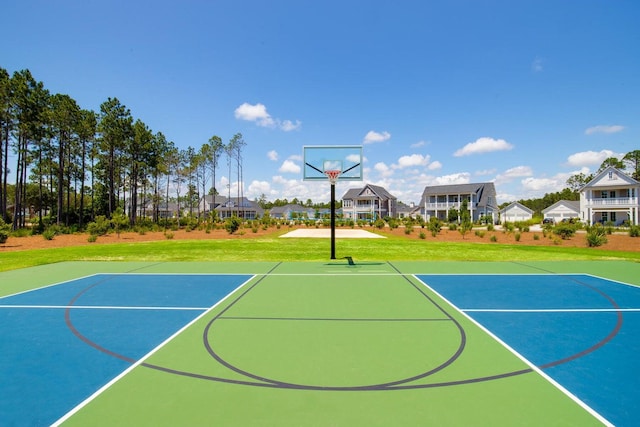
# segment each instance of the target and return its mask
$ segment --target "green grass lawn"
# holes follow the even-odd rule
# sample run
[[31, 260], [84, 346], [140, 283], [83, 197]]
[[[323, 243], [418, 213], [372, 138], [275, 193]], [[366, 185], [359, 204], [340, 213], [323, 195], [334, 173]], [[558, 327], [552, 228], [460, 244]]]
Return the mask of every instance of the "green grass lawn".
[[[158, 262], [181, 261], [321, 261], [330, 258], [330, 243], [329, 239], [293, 238], [281, 239], [275, 234], [251, 239], [195, 240], [169, 240], [150, 242], [111, 244], [96, 243], [84, 246], [7, 252], [0, 252], [0, 271], [4, 271], [65, 261], [135, 261]], [[617, 260], [640, 261], [640, 252], [611, 251], [586, 247], [582, 248], [555, 246], [529, 246], [518, 244], [480, 243], [458, 243], [408, 239], [400, 237], [389, 237], [385, 239], [338, 239], [336, 243], [336, 258], [351, 256], [354, 260], [383, 261], [401, 260], [406, 261], [541, 261], [564, 260]]]

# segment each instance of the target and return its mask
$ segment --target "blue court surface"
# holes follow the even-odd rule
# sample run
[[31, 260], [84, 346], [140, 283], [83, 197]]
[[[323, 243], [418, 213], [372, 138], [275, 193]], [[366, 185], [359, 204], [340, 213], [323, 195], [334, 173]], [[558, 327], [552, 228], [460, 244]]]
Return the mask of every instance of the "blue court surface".
[[2, 397], [0, 401], [0, 425], [50, 425], [184, 327], [209, 310], [230, 293], [252, 277], [248, 275], [109, 275], [100, 274], [16, 295], [0, 298], [0, 323], [2, 330], [0, 341]]
[[436, 292], [546, 374], [568, 391], [616, 426], [637, 426], [640, 413], [638, 395], [640, 384], [640, 364], [637, 359], [640, 352], [640, 288], [588, 275], [419, 275], [419, 279]]

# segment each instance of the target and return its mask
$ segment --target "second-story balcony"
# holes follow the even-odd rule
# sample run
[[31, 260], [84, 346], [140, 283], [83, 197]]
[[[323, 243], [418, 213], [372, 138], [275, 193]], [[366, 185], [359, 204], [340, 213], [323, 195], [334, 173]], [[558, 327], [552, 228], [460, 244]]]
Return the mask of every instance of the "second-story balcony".
[[638, 198], [634, 197], [624, 197], [620, 198], [596, 198], [586, 199], [586, 206], [616, 206], [620, 207], [638, 205]]

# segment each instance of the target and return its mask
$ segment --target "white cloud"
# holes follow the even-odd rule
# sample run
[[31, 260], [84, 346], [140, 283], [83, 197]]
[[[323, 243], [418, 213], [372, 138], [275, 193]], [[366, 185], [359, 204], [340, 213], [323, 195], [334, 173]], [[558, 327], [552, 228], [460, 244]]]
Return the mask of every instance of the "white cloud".
[[390, 139], [391, 135], [389, 132], [385, 131], [381, 133], [373, 131], [369, 131], [365, 136], [365, 137], [363, 141], [364, 144], [369, 144], [379, 142], [383, 142], [389, 139]]
[[470, 178], [471, 174], [467, 172], [457, 173], [443, 176], [434, 178], [434, 185], [442, 185], [461, 184], [465, 184], [470, 183]]
[[560, 191], [565, 185], [565, 181], [564, 181], [558, 177], [550, 178], [537, 178], [529, 177], [521, 181], [523, 188], [527, 191], [538, 193], [544, 193]]
[[267, 111], [266, 106], [260, 103], [253, 105], [246, 102], [236, 108], [235, 112], [234, 112], [236, 119], [255, 122], [258, 126], [267, 127], [272, 127], [275, 123]]
[[590, 127], [585, 130], [585, 135], [590, 135], [598, 133], [603, 133], [608, 134], [617, 133], [623, 131], [626, 127], [619, 125], [599, 125]]
[[279, 172], [286, 173], [300, 173], [301, 171], [301, 167], [292, 161], [290, 160], [285, 160], [279, 169]]
[[426, 141], [422, 140], [420, 141], [416, 142], [418, 143], [411, 144], [410, 148], [419, 148], [424, 146], [428, 144]]
[[237, 107], [234, 113], [236, 119], [254, 122], [259, 126], [264, 127], [271, 127], [269, 128], [277, 127], [286, 132], [296, 130], [301, 127], [301, 123], [298, 119], [297, 121], [275, 119], [268, 113], [265, 105], [260, 103], [253, 105], [246, 102]]
[[278, 153], [274, 150], [272, 150], [268, 152], [267, 155], [269, 159], [269, 160], [273, 161], [277, 161], [278, 159]]
[[393, 175], [393, 170], [387, 166], [384, 162], [379, 162], [374, 165], [374, 170], [375, 170], [380, 173], [382, 177], [388, 177], [392, 175]]
[[442, 166], [441, 162], [437, 161], [435, 161], [431, 163], [427, 166], [428, 170], [438, 170], [442, 168]]
[[624, 156], [624, 154], [615, 153], [610, 150], [602, 150], [598, 152], [592, 151], [588, 151], [576, 153], [569, 156], [567, 160], [567, 164], [574, 167], [581, 167], [591, 165], [599, 165], [606, 159], [612, 157], [620, 158]]
[[419, 166], [428, 166], [430, 159], [429, 155], [424, 156], [419, 154], [414, 154], [410, 155], [401, 156], [398, 161], [397, 165], [392, 166], [395, 168], [403, 169], [403, 168]]
[[270, 183], [266, 181], [261, 181], [255, 180], [251, 182], [248, 188], [246, 196], [250, 199], [254, 199], [261, 196], [263, 194], [267, 196], [271, 196], [275, 193], [272, 191]]
[[290, 120], [285, 120], [280, 123], [279, 122], [280, 129], [286, 132], [287, 132], [299, 129], [301, 126], [301, 122], [298, 120], [294, 121], [296, 122], [294, 123]]
[[491, 175], [495, 174], [497, 170], [495, 168], [493, 169], [488, 169], [476, 171], [475, 174], [477, 176], [482, 176]]
[[528, 166], [516, 166], [518, 167], [511, 168], [507, 170], [503, 173], [497, 175], [494, 181], [497, 184], [507, 183], [513, 181], [513, 179], [521, 177], [528, 177], [533, 176], [533, 170]]
[[488, 137], [482, 137], [471, 143], [469, 143], [454, 153], [455, 158], [468, 155], [498, 151], [502, 151], [511, 150], [514, 146], [503, 139], [495, 139]]

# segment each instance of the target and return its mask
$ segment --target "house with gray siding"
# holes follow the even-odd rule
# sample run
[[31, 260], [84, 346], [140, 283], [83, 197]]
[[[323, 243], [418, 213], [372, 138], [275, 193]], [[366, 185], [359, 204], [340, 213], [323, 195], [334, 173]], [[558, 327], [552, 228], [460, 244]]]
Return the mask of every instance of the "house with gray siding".
[[449, 210], [453, 208], [459, 210], [465, 199], [471, 214], [471, 220], [475, 222], [486, 216], [491, 217], [493, 223], [497, 220], [499, 208], [497, 203], [495, 185], [490, 182], [486, 183], [459, 184], [435, 186], [427, 186], [423, 192], [420, 204], [421, 205], [422, 213], [426, 221], [433, 217], [446, 221]]
[[379, 218], [392, 217], [396, 217], [397, 198], [391, 194], [383, 187], [368, 184], [361, 188], [349, 189], [342, 198], [342, 212], [343, 218], [356, 221], [361, 220], [370, 221], [374, 221]]

